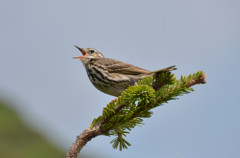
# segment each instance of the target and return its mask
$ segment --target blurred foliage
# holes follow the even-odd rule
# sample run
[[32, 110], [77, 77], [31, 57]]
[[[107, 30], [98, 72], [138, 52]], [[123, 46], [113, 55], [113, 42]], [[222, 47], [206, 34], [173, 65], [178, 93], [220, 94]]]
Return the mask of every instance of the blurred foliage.
[[0, 157], [5, 158], [57, 158], [64, 157], [65, 153], [52, 145], [42, 136], [38, 133], [34, 131], [30, 128], [25, 125], [15, 111], [11, 109], [7, 104], [0, 100]]

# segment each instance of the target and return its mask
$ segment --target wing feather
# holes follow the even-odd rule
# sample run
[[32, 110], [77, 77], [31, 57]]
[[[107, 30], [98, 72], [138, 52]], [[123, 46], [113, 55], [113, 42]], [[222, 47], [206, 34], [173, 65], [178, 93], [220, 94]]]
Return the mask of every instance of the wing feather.
[[109, 73], [117, 73], [129, 75], [134, 75], [147, 74], [152, 73], [149, 71], [141, 68], [127, 63], [112, 59], [104, 58], [100, 58], [96, 60], [95, 63], [96, 64], [102, 66], [100, 65], [104, 65], [104, 67], [106, 67]]

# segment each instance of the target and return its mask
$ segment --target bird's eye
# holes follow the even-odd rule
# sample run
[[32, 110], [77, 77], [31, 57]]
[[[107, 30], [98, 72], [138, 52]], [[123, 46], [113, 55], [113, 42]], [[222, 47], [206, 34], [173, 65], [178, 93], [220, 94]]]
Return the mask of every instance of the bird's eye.
[[92, 53], [96, 52], [93, 50], [88, 51], [91, 53]]

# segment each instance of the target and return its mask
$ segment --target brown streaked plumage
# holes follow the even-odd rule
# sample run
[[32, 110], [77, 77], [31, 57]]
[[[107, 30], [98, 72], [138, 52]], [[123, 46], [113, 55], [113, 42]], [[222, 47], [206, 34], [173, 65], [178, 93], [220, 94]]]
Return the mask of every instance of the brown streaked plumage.
[[84, 66], [87, 72], [89, 78], [93, 85], [99, 90], [107, 94], [114, 96], [120, 96], [123, 91], [131, 85], [133, 85], [137, 81], [142, 78], [148, 76], [161, 72], [176, 70], [175, 66], [171, 66], [160, 70], [154, 71], [149, 71], [133, 65], [113, 59], [109, 59], [104, 57], [100, 52], [95, 49], [91, 48], [79, 48], [78, 46], [74, 46], [82, 52], [83, 56], [77, 57], [73, 57], [76, 59], [80, 59]]

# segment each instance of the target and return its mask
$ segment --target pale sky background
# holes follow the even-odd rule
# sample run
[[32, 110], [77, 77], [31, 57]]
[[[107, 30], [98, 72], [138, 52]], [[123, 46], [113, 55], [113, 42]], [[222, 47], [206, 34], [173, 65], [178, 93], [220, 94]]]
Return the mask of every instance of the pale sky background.
[[90, 82], [83, 66], [79, 61], [71, 58], [82, 54], [72, 45], [77, 45], [81, 47], [93, 47], [101, 51], [106, 57], [118, 59], [151, 70], [156, 70], [168, 66], [177, 65], [178, 70], [174, 72], [178, 77], [202, 70], [208, 75], [207, 84], [194, 87], [196, 91], [153, 110], [154, 114], [152, 118], [145, 120], [146, 126], [135, 128], [127, 138], [132, 145], [129, 149], [122, 151], [114, 150], [109, 142], [115, 137], [100, 136], [95, 138], [83, 148], [82, 153], [92, 152], [110, 158], [130, 158], [134, 157], [143, 158], [240, 158], [240, 103], [239, 99], [240, 57], [240, 0], [234, 0], [147, 0], [48, 0], [35, 1], [31, 0], [0, 0], [0, 17], [1, 21], [0, 30], [0, 95], [16, 104], [24, 119], [28, 124], [36, 128], [55, 144], [63, 149], [68, 150], [78, 134], [88, 127], [94, 118], [100, 115], [103, 107], [114, 98], [102, 93], [94, 88]]

